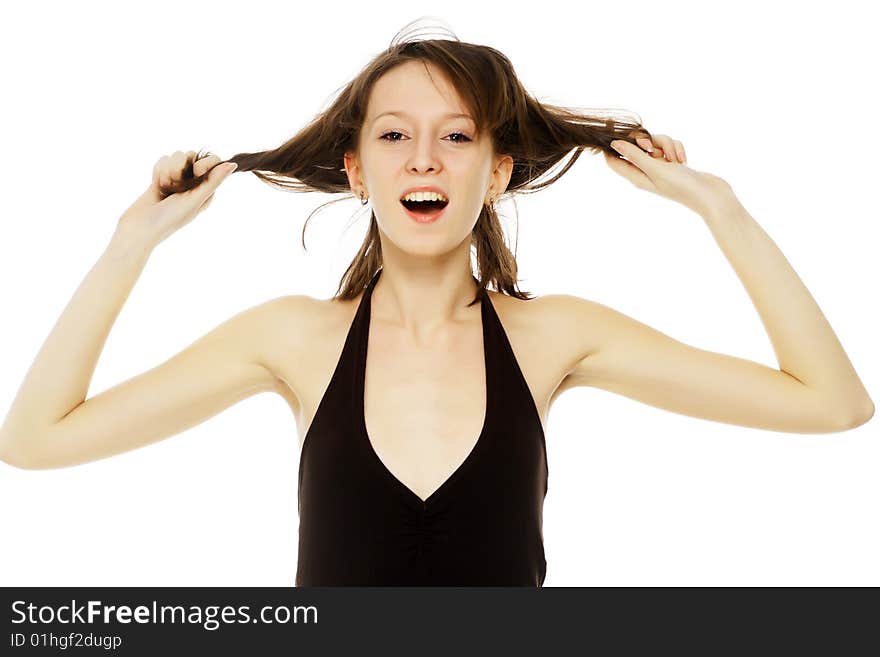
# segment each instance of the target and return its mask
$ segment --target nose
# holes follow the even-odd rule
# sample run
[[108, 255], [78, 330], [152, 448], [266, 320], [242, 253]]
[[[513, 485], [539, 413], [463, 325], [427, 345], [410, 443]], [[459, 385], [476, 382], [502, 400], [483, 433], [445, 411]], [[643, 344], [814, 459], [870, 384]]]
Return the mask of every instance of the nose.
[[413, 139], [415, 143], [415, 147], [412, 151], [407, 164], [408, 168], [411, 172], [417, 172], [436, 171], [439, 167], [439, 162], [434, 151], [435, 145], [432, 139], [423, 139], [419, 140]]

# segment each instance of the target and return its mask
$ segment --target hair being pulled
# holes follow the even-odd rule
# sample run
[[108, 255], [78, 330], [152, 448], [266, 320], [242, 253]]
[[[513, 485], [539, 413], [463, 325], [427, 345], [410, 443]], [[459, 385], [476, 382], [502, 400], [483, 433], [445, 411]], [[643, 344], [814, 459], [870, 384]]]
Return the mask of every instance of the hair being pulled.
[[[345, 152], [356, 152], [372, 86], [385, 72], [414, 59], [438, 67], [448, 78], [473, 116], [478, 134], [490, 136], [495, 154], [509, 154], [514, 162], [509, 185], [499, 199], [537, 191], [557, 181], [575, 163], [585, 149], [620, 156], [609, 144], [618, 138], [635, 143], [637, 137], [652, 137], [634, 114], [604, 110], [582, 111], [540, 102], [525, 90], [507, 57], [494, 48], [453, 39], [420, 39], [399, 33], [388, 48], [373, 59], [335, 97], [330, 106], [287, 141], [273, 150], [237, 154], [228, 160], [238, 165], [236, 172], [250, 171], [263, 181], [279, 188], [300, 192], [312, 191], [345, 195], [320, 206], [309, 215], [303, 228], [302, 244], [305, 250], [305, 230], [313, 213], [327, 204], [354, 198], [343, 164]], [[473, 305], [491, 282], [498, 291], [523, 299], [533, 298], [517, 289], [517, 261], [505, 242], [501, 223], [493, 206], [484, 204], [471, 235], [478, 273], [475, 277], [479, 289]], [[353, 299], [365, 288], [382, 263], [381, 243], [375, 215], [371, 210], [369, 229], [362, 245], [342, 277], [334, 298]], [[542, 176], [569, 155], [559, 171], [541, 181]]]

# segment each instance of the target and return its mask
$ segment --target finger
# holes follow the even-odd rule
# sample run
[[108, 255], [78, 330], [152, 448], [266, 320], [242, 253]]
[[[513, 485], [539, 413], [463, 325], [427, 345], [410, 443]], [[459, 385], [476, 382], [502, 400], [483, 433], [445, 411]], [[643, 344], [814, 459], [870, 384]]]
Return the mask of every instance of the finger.
[[172, 185], [176, 185], [183, 181], [184, 177], [184, 172], [187, 166], [188, 160], [196, 154], [191, 151], [187, 152], [177, 151], [170, 157], [170, 167], [171, 165], [170, 177]]
[[[166, 194], [176, 193], [191, 185], [193, 178], [199, 180], [209, 171], [221, 161], [218, 155], [210, 154], [196, 161], [199, 154], [195, 151], [177, 151], [171, 155], [164, 157], [157, 166], [159, 170], [157, 181], [157, 186]], [[187, 172], [191, 169], [191, 177]]]
[[653, 157], [656, 159], [661, 159], [667, 161], [672, 161], [675, 156], [671, 154], [674, 152], [674, 146], [672, 140], [667, 135], [654, 134], [652, 137], [654, 141], [654, 148]]
[[[649, 189], [651, 184], [649, 178], [635, 165], [607, 151], [604, 153], [606, 161], [611, 169], [628, 180], [634, 185], [643, 189]], [[635, 151], [640, 149], [636, 146], [629, 144]], [[643, 154], [643, 157], [648, 158], [649, 155]]]
[[677, 160], [679, 163], [683, 163], [684, 159], [681, 148], [678, 142], [674, 142], [675, 153], [676, 155]]
[[203, 176], [215, 166], [223, 160], [217, 155], [211, 153], [201, 159], [197, 160], [193, 166], [193, 170], [195, 178], [199, 178]]
[[[196, 165], [206, 159], [197, 160], [198, 153], [192, 150], [187, 152], [177, 151], [171, 156], [171, 167], [170, 184], [173, 189], [182, 189], [191, 185], [194, 178], [198, 179], [211, 168], [202, 166], [198, 168]], [[214, 164], [219, 161], [219, 157], [215, 156], [216, 160]]]
[[163, 156], [156, 165], [154, 178], [158, 189], [169, 190], [177, 187], [177, 172], [182, 168], [186, 155], [181, 151], [177, 151], [169, 155]]
[[212, 195], [218, 186], [234, 171], [237, 166], [233, 163], [225, 162], [224, 163], [213, 166], [207, 174], [207, 177], [194, 189], [201, 190], [205, 197]]
[[636, 138], [636, 142], [645, 150], [650, 153], [653, 153], [654, 149], [651, 140], [644, 137]]
[[643, 148], [649, 152], [654, 159], [664, 159], [664, 151], [658, 144], [653, 142], [648, 137], [643, 137], [635, 139]]
[[231, 163], [223, 163], [212, 168], [202, 182], [196, 186], [189, 189], [182, 193], [177, 195], [185, 199], [188, 206], [197, 209], [202, 208], [206, 202], [210, 202], [210, 199], [215, 192], [217, 188], [230, 174], [233, 169], [230, 169]]
[[655, 138], [663, 150], [663, 156], [667, 161], [672, 162], [676, 161], [677, 157], [675, 154], [675, 146], [672, 139], [665, 135], [655, 135]]
[[650, 156], [657, 160], [663, 160], [666, 156], [661, 141], [657, 138], [663, 135], [653, 135], [654, 141], [654, 149]]
[[663, 140], [664, 155], [668, 161], [675, 163], [685, 163], [686, 158], [685, 157], [682, 143], [678, 140], [674, 140], [666, 136], [661, 136]]
[[684, 150], [683, 144], [679, 141], [675, 141], [676, 152], [681, 163], [686, 164], [687, 162], [686, 154]]
[[637, 168], [644, 169], [654, 166], [652, 157], [635, 144], [621, 139], [611, 141], [611, 147], [626, 158], [630, 163], [634, 164]]
[[153, 180], [157, 188], [160, 188], [168, 186], [170, 182], [170, 175], [169, 156], [162, 156], [155, 164], [153, 172]]
[[654, 159], [661, 159], [664, 157], [662, 149], [656, 139], [657, 135], [653, 135], [650, 137], [640, 137], [636, 139], [636, 142], [649, 152]]

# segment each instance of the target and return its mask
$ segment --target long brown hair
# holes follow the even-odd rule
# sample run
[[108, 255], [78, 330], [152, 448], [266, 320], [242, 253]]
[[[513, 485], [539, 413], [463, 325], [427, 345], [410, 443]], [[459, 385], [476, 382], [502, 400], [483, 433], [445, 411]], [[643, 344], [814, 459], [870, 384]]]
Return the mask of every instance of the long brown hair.
[[[227, 160], [238, 164], [237, 172], [250, 171], [270, 185], [294, 191], [314, 191], [346, 195], [322, 205], [309, 215], [303, 228], [302, 243], [308, 221], [317, 209], [353, 197], [343, 163], [345, 152], [356, 152], [372, 86], [382, 75], [398, 65], [413, 60], [432, 64], [445, 73], [475, 120], [478, 134], [490, 134], [494, 154], [509, 154], [515, 162], [505, 196], [536, 192], [559, 179], [587, 148], [594, 153], [604, 151], [619, 157], [609, 143], [617, 138], [634, 142], [636, 137], [652, 137], [635, 116], [605, 111], [586, 112], [539, 102], [523, 88], [508, 57], [492, 47], [459, 41], [457, 37], [425, 40], [406, 35], [405, 28], [394, 37], [390, 46], [366, 65], [356, 77], [343, 88], [330, 105], [288, 141], [273, 150], [254, 153], [240, 153]], [[493, 206], [484, 204], [471, 235], [479, 275], [474, 277], [478, 287], [475, 304], [491, 282], [498, 291], [527, 301], [530, 293], [517, 290], [517, 263], [505, 242], [500, 220]], [[369, 229], [363, 244], [342, 277], [334, 298], [345, 300], [357, 297], [382, 265], [381, 243], [375, 215], [371, 210]], [[571, 152], [561, 171], [543, 181], [538, 179]]]

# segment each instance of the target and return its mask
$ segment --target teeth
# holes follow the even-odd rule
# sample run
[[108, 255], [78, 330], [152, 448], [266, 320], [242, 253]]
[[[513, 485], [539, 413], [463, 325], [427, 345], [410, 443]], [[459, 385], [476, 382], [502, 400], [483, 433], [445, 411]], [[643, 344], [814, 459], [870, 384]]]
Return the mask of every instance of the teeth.
[[434, 192], [411, 192], [403, 197], [401, 200], [414, 201], [449, 201], [444, 195]]

